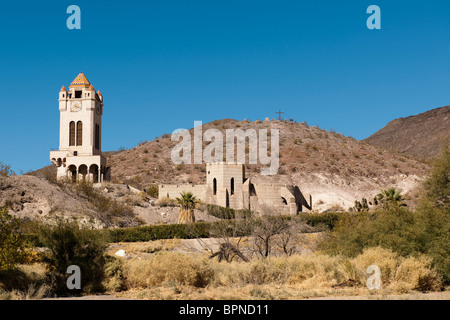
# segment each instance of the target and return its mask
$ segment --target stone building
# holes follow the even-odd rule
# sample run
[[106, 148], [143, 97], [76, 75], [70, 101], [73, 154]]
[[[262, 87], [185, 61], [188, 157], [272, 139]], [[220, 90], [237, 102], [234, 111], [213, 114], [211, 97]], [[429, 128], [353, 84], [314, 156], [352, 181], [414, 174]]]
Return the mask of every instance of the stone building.
[[57, 166], [57, 179], [68, 178], [73, 180], [86, 179], [98, 184], [104, 180], [109, 180], [110, 170], [106, 163], [106, 158], [102, 155], [101, 146], [101, 141], [103, 106], [103, 97], [100, 91], [96, 92], [93, 86], [88, 80], [84, 74], [80, 73], [71, 84], [68, 91], [63, 85], [59, 93], [60, 129], [59, 149], [50, 151], [50, 161]]
[[241, 164], [213, 163], [206, 165], [206, 185], [159, 185], [159, 200], [166, 197], [173, 198], [179, 197], [182, 192], [192, 192], [197, 198], [206, 203], [236, 209], [247, 209], [255, 211], [261, 211], [263, 207], [284, 215], [295, 215], [303, 211], [303, 207], [311, 211], [312, 200], [310, 195], [307, 201], [297, 186], [291, 185], [263, 183], [257, 184], [252, 183], [249, 178], [245, 178], [245, 166]]

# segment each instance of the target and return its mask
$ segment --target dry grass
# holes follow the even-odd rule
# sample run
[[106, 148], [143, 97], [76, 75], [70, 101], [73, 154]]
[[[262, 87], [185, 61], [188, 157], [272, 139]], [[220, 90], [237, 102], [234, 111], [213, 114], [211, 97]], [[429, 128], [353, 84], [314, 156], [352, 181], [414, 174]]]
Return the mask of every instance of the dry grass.
[[[127, 294], [137, 298], [148, 299], [298, 299], [325, 296], [385, 294], [410, 293], [416, 291], [438, 290], [441, 285], [440, 279], [432, 268], [430, 259], [424, 256], [403, 258], [388, 250], [372, 247], [356, 258], [350, 260], [340, 256], [331, 256], [319, 254], [272, 257], [265, 259], [255, 259], [247, 263], [242, 262], [222, 263], [210, 259], [205, 255], [189, 255], [181, 253], [167, 252], [159, 253], [147, 260], [129, 260], [124, 263]], [[366, 288], [367, 266], [377, 264], [381, 270], [382, 289], [372, 291]]]
[[34, 263], [30, 265], [19, 265], [16, 270], [4, 271], [0, 276], [0, 300], [38, 300], [49, 296], [51, 292], [51, 287], [45, 283], [45, 278], [47, 270], [43, 264], [38, 263]]

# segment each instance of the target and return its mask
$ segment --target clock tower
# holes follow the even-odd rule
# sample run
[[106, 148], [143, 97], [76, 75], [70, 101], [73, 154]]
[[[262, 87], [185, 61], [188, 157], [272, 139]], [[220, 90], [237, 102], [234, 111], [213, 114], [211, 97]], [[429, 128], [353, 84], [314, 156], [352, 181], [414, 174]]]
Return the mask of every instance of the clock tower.
[[84, 74], [80, 73], [73, 81], [70, 85], [67, 91], [64, 85], [59, 93], [60, 128], [59, 143], [59, 149], [50, 152], [50, 159], [57, 167], [57, 176], [58, 180], [65, 178], [74, 180], [87, 179], [95, 183], [101, 182], [105, 180], [109, 180], [110, 168], [106, 166], [106, 158], [102, 156], [101, 147], [102, 118], [103, 110], [103, 97], [99, 90], [96, 92], [93, 86], [88, 80]]

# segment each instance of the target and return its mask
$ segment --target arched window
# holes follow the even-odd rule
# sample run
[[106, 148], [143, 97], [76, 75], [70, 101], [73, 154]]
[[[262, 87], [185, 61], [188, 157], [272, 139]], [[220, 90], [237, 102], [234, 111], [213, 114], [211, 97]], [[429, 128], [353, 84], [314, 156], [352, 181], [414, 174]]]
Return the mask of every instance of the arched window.
[[75, 146], [75, 122], [71, 121], [69, 125], [69, 146]]
[[95, 124], [95, 148], [98, 150], [100, 150], [100, 126], [97, 124]]
[[215, 177], [213, 180], [213, 195], [216, 195], [217, 193], [217, 181]]
[[76, 145], [78, 146], [82, 146], [82, 122], [80, 121], [78, 122], [77, 123], [77, 132]]
[[230, 184], [231, 184], [230, 190], [230, 194], [233, 195], [234, 195], [234, 178], [231, 178]]

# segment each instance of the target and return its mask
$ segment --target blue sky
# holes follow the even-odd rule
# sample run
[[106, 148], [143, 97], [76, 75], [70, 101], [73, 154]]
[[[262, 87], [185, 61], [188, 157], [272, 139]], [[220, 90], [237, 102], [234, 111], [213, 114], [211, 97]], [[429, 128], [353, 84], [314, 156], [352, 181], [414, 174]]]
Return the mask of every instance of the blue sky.
[[[446, 0], [414, 1], [393, 0], [300, 1], [253, 1], [248, 0], [206, 1], [90, 1], [75, 0], [70, 1], [7, 1], [0, 8], [0, 95], [0, 161], [11, 165], [16, 172], [33, 170], [49, 164], [49, 149], [58, 147], [59, 122], [58, 93], [62, 85], [68, 86], [81, 70], [104, 97], [103, 136], [103, 151], [116, 150], [122, 146], [128, 148], [179, 128], [192, 128], [195, 119], [206, 122], [224, 118], [257, 120], [276, 117], [275, 111], [281, 108], [286, 118], [291, 118], [360, 139], [366, 138], [395, 118], [408, 116], [450, 104], [450, 2]], [[382, 30], [368, 30], [366, 8], [373, 3], [381, 8]], [[81, 7], [81, 30], [70, 30], [66, 28], [67, 8], [71, 3]]]

